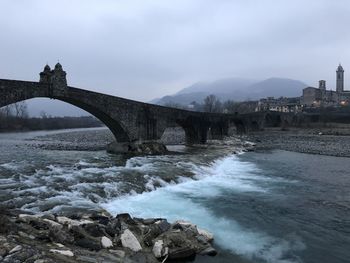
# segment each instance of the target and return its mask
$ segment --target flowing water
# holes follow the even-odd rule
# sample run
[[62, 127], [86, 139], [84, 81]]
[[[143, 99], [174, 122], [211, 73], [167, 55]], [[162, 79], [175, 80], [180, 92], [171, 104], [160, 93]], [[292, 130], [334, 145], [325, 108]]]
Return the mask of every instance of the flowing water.
[[199, 257], [195, 262], [350, 262], [350, 163], [348, 158], [311, 155], [281, 151], [255, 153], [233, 154], [231, 148], [217, 149], [197, 149], [181, 147], [174, 147], [178, 154], [147, 157], [135, 157], [127, 160], [120, 156], [110, 155], [103, 151], [83, 151], [45, 150], [28, 145], [28, 139], [35, 140], [35, 136], [47, 134], [49, 132], [37, 132], [33, 133], [0, 134], [0, 202], [10, 207], [37, 212], [47, 212], [63, 214], [76, 213], [80, 211], [105, 209], [113, 214], [127, 212], [136, 217], [164, 217], [171, 221], [179, 219], [188, 220], [215, 233], [215, 247], [221, 252], [215, 258]]

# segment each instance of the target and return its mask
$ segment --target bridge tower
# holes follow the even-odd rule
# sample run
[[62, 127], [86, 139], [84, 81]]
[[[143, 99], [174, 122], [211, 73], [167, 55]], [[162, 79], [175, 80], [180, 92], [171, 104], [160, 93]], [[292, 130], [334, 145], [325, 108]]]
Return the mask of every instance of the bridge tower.
[[336, 92], [340, 93], [344, 92], [344, 72], [343, 68], [340, 63], [339, 65], [336, 72]]
[[67, 87], [66, 73], [63, 69], [61, 64], [59, 63], [57, 63], [53, 71], [52, 80], [52, 85], [54, 90], [65, 90]]
[[44, 71], [40, 73], [40, 81], [38, 82], [50, 84], [51, 83], [52, 73], [50, 66], [47, 63], [45, 67], [44, 66]]
[[67, 87], [66, 73], [63, 69], [61, 64], [57, 63], [52, 71], [49, 65], [45, 65], [43, 72], [40, 73], [40, 83], [43, 83], [52, 85], [53, 90], [64, 91]]

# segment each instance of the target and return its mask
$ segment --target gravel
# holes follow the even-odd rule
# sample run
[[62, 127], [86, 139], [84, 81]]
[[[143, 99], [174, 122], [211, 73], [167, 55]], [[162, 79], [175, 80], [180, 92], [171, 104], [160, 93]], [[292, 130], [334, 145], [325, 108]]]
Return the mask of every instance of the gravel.
[[344, 157], [350, 157], [350, 136], [342, 135], [333, 135], [339, 133], [336, 131], [332, 131], [332, 134], [321, 129], [294, 129], [286, 131], [283, 131], [275, 129], [268, 129], [262, 132], [258, 132], [247, 135], [247, 139], [256, 143], [257, 145], [256, 150], [273, 149], [278, 149], [298, 152], [305, 153], [326, 155]]

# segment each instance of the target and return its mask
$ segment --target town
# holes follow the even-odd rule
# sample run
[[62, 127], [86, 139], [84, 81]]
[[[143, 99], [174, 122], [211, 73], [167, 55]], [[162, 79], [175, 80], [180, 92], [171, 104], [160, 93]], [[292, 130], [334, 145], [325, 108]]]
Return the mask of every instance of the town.
[[316, 110], [322, 108], [335, 108], [344, 107], [349, 105], [350, 97], [350, 91], [344, 90], [344, 70], [340, 63], [336, 71], [336, 90], [327, 90], [326, 81], [324, 80], [319, 80], [319, 84], [318, 88], [312, 87], [308, 87], [304, 88], [301, 97], [282, 97], [278, 98], [270, 97], [264, 98], [259, 100], [255, 109], [255, 111], [267, 111], [288, 112], [292, 112], [296, 113], [299, 112]]

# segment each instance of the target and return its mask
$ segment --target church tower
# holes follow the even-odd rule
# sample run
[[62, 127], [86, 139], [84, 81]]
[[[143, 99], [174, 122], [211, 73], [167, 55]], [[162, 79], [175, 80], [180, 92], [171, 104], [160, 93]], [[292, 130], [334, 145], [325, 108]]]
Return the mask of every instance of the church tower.
[[336, 92], [340, 93], [343, 92], [344, 92], [344, 72], [343, 68], [340, 63], [339, 65], [336, 72]]

